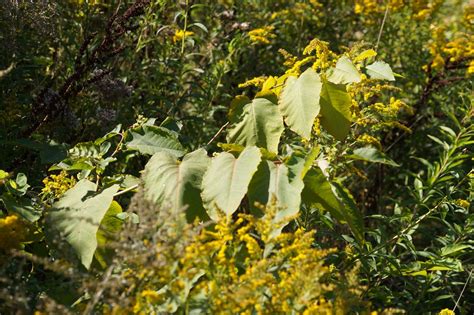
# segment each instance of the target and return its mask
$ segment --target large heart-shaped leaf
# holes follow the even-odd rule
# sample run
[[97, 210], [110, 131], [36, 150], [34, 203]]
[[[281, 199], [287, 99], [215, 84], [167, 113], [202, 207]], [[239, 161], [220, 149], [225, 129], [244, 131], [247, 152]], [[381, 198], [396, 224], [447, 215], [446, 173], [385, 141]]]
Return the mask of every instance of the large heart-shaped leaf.
[[48, 238], [54, 246], [59, 245], [66, 245], [66, 247], [60, 246], [61, 254], [68, 254], [67, 249], [71, 250], [83, 265], [89, 269], [94, 253], [97, 247], [97, 233], [100, 223], [104, 217], [112, 202], [114, 194], [118, 191], [119, 185], [114, 185], [106, 189], [99, 193], [96, 192], [98, 186], [84, 178], [72, 188], [65, 193], [60, 200], [53, 204], [52, 208], [46, 213], [45, 230]]
[[215, 220], [219, 219], [218, 210], [222, 211], [229, 216], [236, 211], [247, 191], [248, 186], [261, 160], [261, 154], [258, 148], [253, 146], [245, 148], [237, 159], [232, 154], [225, 152], [221, 153], [212, 159], [212, 162], [204, 176], [202, 184], [202, 197], [207, 210], [210, 217]]
[[272, 161], [265, 161], [259, 165], [259, 167], [250, 184], [248, 196], [250, 204], [252, 210], [258, 214], [259, 210], [255, 206], [256, 202], [265, 205], [270, 205], [275, 201], [278, 210], [274, 219], [275, 226], [274, 230], [277, 234], [286, 223], [285, 219], [290, 218], [299, 212], [301, 200], [301, 193], [304, 187], [303, 179], [320, 151], [314, 148], [309, 154], [298, 152], [293, 153], [286, 163], [276, 163]]
[[395, 81], [395, 78], [391, 68], [388, 64], [382, 61], [377, 61], [366, 67], [367, 71], [367, 74], [373, 79], [378, 79], [382, 80]]
[[337, 62], [335, 67], [328, 70], [327, 77], [329, 81], [335, 84], [343, 84], [356, 83], [361, 81], [361, 75], [357, 69], [348, 57], [342, 56]]
[[183, 161], [178, 161], [175, 156], [167, 152], [160, 152], [155, 154], [146, 165], [144, 173], [145, 194], [146, 198], [161, 205], [170, 207], [175, 211], [180, 211], [186, 208], [186, 216], [189, 221], [193, 221], [197, 216], [205, 220], [206, 216], [200, 195], [202, 178], [210, 163], [210, 159], [204, 149], [199, 149], [184, 156]]
[[338, 140], [343, 141], [350, 131], [351, 119], [351, 98], [349, 94], [346, 90], [346, 85], [339, 85], [326, 81], [325, 80], [322, 89], [320, 102], [321, 106], [321, 116], [320, 121], [322, 126], [333, 136]]
[[265, 98], [257, 98], [244, 105], [240, 119], [230, 131], [227, 138], [228, 142], [240, 144], [244, 146], [250, 146], [255, 145], [266, 149], [272, 152], [277, 152], [280, 138], [284, 129], [283, 120], [279, 112], [277, 105]]
[[281, 94], [279, 101], [279, 108], [281, 112], [285, 117], [285, 121], [289, 128], [304, 138], [310, 138], [314, 121], [320, 110], [320, 96], [322, 85], [319, 75], [311, 68], [309, 68], [297, 78], [292, 76], [287, 79], [286, 84]]
[[185, 152], [185, 151], [178, 139], [177, 133], [164, 127], [150, 126], [146, 125], [139, 128], [134, 129], [129, 132], [131, 139], [125, 142], [126, 147], [129, 149], [138, 151], [143, 154], [153, 155], [158, 152], [167, 152], [177, 157], [182, 156]]

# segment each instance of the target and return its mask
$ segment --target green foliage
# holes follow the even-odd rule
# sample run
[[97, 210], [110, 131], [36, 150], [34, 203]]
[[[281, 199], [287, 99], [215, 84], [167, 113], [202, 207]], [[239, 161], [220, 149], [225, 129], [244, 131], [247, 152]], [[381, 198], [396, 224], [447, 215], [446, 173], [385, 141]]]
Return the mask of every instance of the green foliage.
[[277, 152], [281, 135], [284, 129], [283, 120], [278, 111], [277, 105], [264, 98], [257, 98], [243, 106], [241, 120], [236, 122], [235, 126], [229, 131], [227, 142], [248, 146], [256, 145], [272, 152]]
[[189, 221], [191, 222], [197, 217], [204, 219], [207, 217], [203, 207], [200, 194], [203, 177], [210, 163], [210, 159], [204, 149], [199, 150], [186, 154], [181, 161], [177, 161], [175, 156], [165, 151], [157, 153], [150, 159], [145, 168], [143, 178], [146, 191], [146, 197], [154, 202], [162, 204], [166, 204], [177, 213], [182, 212], [186, 207], [186, 214]]
[[[118, 189], [118, 185], [112, 186], [99, 193], [95, 184], [85, 179], [80, 181], [71, 189], [66, 192], [62, 198], [49, 209], [45, 216], [45, 231], [53, 244], [58, 235], [70, 246], [77, 257], [84, 267], [89, 268], [92, 262], [93, 256], [97, 247], [97, 234], [99, 226], [111, 204], [114, 196]], [[58, 245], [58, 249], [59, 255], [70, 255], [70, 250], [65, 246]]]
[[291, 130], [303, 137], [309, 139], [310, 137], [314, 121], [320, 110], [320, 106], [319, 102], [322, 86], [320, 77], [313, 69], [309, 68], [297, 78], [293, 76], [290, 76], [285, 83], [279, 103], [280, 110], [285, 117], [285, 121]]

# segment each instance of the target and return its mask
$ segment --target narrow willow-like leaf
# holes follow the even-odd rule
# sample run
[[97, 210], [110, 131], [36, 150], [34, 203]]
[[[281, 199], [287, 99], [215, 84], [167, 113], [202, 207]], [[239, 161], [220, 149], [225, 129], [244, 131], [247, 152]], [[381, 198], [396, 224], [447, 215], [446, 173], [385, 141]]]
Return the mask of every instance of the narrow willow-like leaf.
[[349, 158], [366, 161], [370, 162], [377, 163], [385, 164], [397, 167], [398, 166], [400, 166], [382, 152], [375, 148], [368, 146], [370, 147], [359, 148], [355, 150], [354, 150], [353, 154], [348, 155], [345, 157]]
[[356, 239], [360, 244], [363, 244], [365, 240], [364, 237], [364, 226], [363, 217], [357, 206], [355, 201], [352, 195], [349, 190], [344, 187], [338, 182], [331, 184], [338, 197], [342, 202], [344, 206], [343, 211], [344, 218], [350, 228], [352, 233]]
[[349, 94], [346, 90], [346, 85], [337, 85], [325, 80], [322, 89], [320, 102], [321, 106], [321, 116], [320, 120], [322, 127], [338, 140], [343, 141], [350, 131], [351, 119], [351, 98]]
[[252, 102], [248, 103], [243, 107], [240, 119], [229, 132], [227, 139], [229, 143], [234, 143], [246, 146], [250, 146], [255, 145], [266, 149], [272, 152], [277, 152], [281, 135], [284, 129], [283, 120], [278, 110], [278, 106], [265, 98], [255, 98]]
[[221, 211], [229, 216], [236, 211], [246, 193], [250, 182], [261, 160], [261, 154], [258, 148], [253, 146], [245, 148], [237, 159], [232, 154], [225, 152], [221, 153], [212, 159], [210, 166], [204, 176], [202, 184], [202, 198], [209, 215], [212, 219], [216, 220], [219, 218], [218, 211]]
[[322, 83], [318, 74], [312, 68], [308, 68], [300, 77], [289, 77], [279, 99], [279, 108], [285, 119], [285, 121], [289, 128], [304, 138], [310, 138], [314, 121], [320, 110], [320, 98]]
[[328, 80], [329, 81], [335, 84], [343, 84], [356, 83], [361, 81], [361, 76], [358, 70], [347, 56], [342, 56], [337, 62], [334, 68], [329, 69], [327, 76]]
[[150, 200], [165, 207], [171, 207], [175, 212], [184, 210], [186, 207], [186, 216], [188, 221], [192, 221], [197, 217], [204, 219], [207, 217], [202, 204], [202, 200], [200, 195], [202, 178], [210, 163], [210, 159], [204, 149], [199, 149], [184, 156], [183, 161], [178, 161], [175, 156], [167, 152], [160, 152], [155, 154], [146, 165], [144, 173], [145, 197]]
[[377, 61], [366, 67], [367, 71], [367, 74], [373, 79], [378, 79], [382, 80], [395, 81], [395, 78], [391, 68], [388, 64], [382, 61]]
[[68, 250], [72, 250], [72, 252], [86, 268], [89, 268], [97, 247], [97, 233], [100, 223], [104, 217], [112, 202], [114, 194], [118, 191], [119, 185], [114, 185], [99, 193], [96, 192], [97, 185], [85, 179], [77, 183], [74, 187], [67, 191], [60, 200], [56, 202], [46, 214], [45, 231], [53, 247], [56, 247], [59, 239], [59, 245], [64, 244], [68, 245], [67, 247], [59, 246], [58, 252], [66, 255], [71, 254]]

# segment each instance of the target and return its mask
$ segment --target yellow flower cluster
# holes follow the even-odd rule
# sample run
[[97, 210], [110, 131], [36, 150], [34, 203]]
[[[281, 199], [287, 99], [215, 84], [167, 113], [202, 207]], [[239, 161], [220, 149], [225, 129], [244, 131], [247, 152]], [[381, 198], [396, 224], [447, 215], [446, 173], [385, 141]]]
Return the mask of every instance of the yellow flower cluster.
[[250, 86], [261, 87], [266, 80], [268, 78], [264, 76], [259, 76], [261, 77], [256, 77], [248, 80], [238, 85], [239, 88], [245, 88]]
[[386, 116], [396, 116], [402, 108], [407, 110], [410, 113], [412, 113], [412, 110], [407, 104], [400, 100], [396, 99], [392, 97], [389, 104], [388, 105], [378, 102], [370, 106], [369, 108], [373, 111], [381, 115]]
[[179, 30], [176, 30], [174, 35], [173, 36], [173, 42], [176, 43], [181, 41], [187, 37], [194, 35], [194, 32], [190, 31], [185, 31], [181, 29], [177, 29]]
[[[396, 12], [401, 10], [407, 7], [412, 11], [412, 15], [414, 19], [424, 19], [433, 13], [445, 0], [416, 0], [412, 1], [396, 0], [388, 0], [389, 10], [392, 12]], [[354, 7], [354, 12], [357, 14], [362, 15], [367, 17], [367, 23], [371, 24], [377, 22], [372, 17], [375, 15], [379, 15], [384, 13], [387, 7], [385, 6], [386, 1], [370, 0], [355, 0]]]
[[459, 37], [457, 37], [449, 41], [446, 39], [445, 30], [443, 27], [438, 27], [433, 29], [432, 36], [432, 41], [429, 46], [429, 51], [432, 57], [430, 65], [424, 65], [425, 70], [432, 69], [430, 70], [440, 71], [444, 68], [446, 62], [455, 63], [466, 61], [468, 62], [467, 73], [469, 75], [474, 73], [474, 35], [468, 34], [458, 34]]
[[382, 146], [379, 140], [376, 138], [370, 135], [366, 134], [363, 134], [359, 136], [356, 141], [360, 143], [372, 145], [376, 147], [380, 150], [382, 150]]
[[28, 232], [29, 230], [25, 222], [16, 215], [10, 215], [0, 219], [0, 250], [17, 249], [21, 247], [21, 243], [27, 240]]
[[283, 9], [273, 12], [269, 19], [275, 21], [280, 21], [287, 25], [291, 24], [295, 21], [305, 21], [319, 19], [322, 12], [322, 4], [317, 0], [310, 0], [308, 1], [297, 1], [296, 3], [292, 3], [292, 5], [275, 5], [275, 7], [283, 7]]
[[470, 202], [464, 199], [457, 199], [455, 202], [455, 204], [461, 207], [468, 209], [470, 205]]
[[[332, 278], [342, 278], [334, 267], [330, 269], [324, 262], [325, 257], [334, 250], [322, 250], [313, 248], [314, 238], [313, 233], [300, 228], [293, 233], [283, 233], [278, 235], [274, 234], [276, 210], [271, 207], [262, 208], [266, 215], [260, 219], [250, 215], [240, 214], [236, 220], [226, 217], [222, 218], [215, 226], [201, 229], [180, 252], [170, 253], [164, 249], [161, 243], [155, 244], [156, 260], [163, 261], [160, 268], [151, 270], [146, 267], [137, 274], [128, 273], [129, 276], [137, 278], [136, 283], [144, 288], [138, 290], [132, 313], [145, 314], [165, 312], [176, 312], [179, 305], [193, 306], [199, 301], [200, 309], [213, 314], [253, 314], [286, 313], [320, 314], [345, 313], [352, 307], [351, 303], [335, 294], [340, 288], [334, 283], [328, 282], [330, 273]], [[351, 289], [345, 289], [345, 296], [358, 296], [360, 286], [352, 280]], [[327, 299], [325, 293], [332, 293], [335, 298]], [[177, 236], [186, 239], [186, 235]], [[351, 300], [360, 303], [356, 298]]]
[[256, 44], [269, 44], [271, 43], [271, 39], [275, 38], [276, 36], [277, 35], [273, 34], [274, 28], [274, 26], [264, 26], [266, 27], [254, 29], [248, 32], [251, 42], [255, 43]]
[[42, 194], [46, 196], [52, 196], [56, 198], [60, 197], [62, 195], [76, 184], [76, 181], [74, 177], [68, 177], [66, 171], [62, 171], [56, 175], [51, 175], [42, 180], [45, 186], [42, 190]]
[[453, 315], [457, 314], [455, 312], [451, 310], [446, 308], [446, 309], [441, 310], [438, 314], [439, 315]]
[[[329, 43], [318, 39], [313, 39], [305, 48], [302, 55], [310, 55], [314, 53], [316, 59], [312, 66], [313, 69], [322, 71], [334, 65], [337, 57], [337, 55], [329, 49]], [[306, 59], [309, 57], [305, 58]]]

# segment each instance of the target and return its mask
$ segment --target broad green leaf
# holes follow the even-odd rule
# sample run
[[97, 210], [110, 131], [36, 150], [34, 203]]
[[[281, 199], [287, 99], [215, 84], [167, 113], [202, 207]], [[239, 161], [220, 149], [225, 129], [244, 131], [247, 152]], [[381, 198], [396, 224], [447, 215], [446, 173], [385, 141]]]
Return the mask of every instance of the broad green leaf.
[[353, 154], [347, 155], [346, 157], [348, 158], [377, 163], [385, 164], [397, 167], [398, 166], [400, 166], [382, 152], [375, 148], [370, 146], [366, 147], [360, 148], [354, 150]]
[[[245, 148], [244, 146], [238, 144], [232, 143], [219, 143], [216, 145], [222, 149], [222, 150], [233, 154], [236, 155], [240, 154]], [[278, 155], [276, 153], [268, 151], [267, 149], [259, 147], [263, 159], [273, 160], [277, 158]]]
[[304, 179], [304, 184], [305, 184], [302, 195], [303, 201], [307, 205], [315, 207], [321, 207], [332, 214], [332, 216], [342, 223], [347, 223], [356, 239], [361, 243], [363, 242], [363, 221], [361, 216], [348, 192], [340, 186], [333, 185], [328, 181], [326, 177], [319, 168], [312, 168], [306, 175]]
[[240, 119], [230, 131], [227, 138], [228, 142], [240, 144], [244, 146], [250, 146], [254, 145], [265, 148], [272, 152], [277, 152], [281, 135], [284, 129], [283, 120], [278, 110], [277, 105], [264, 98], [256, 98], [251, 102], [244, 105]]
[[303, 202], [309, 206], [317, 207], [321, 207], [330, 212], [333, 217], [340, 221], [345, 221], [344, 216], [344, 211], [343, 206], [334, 193], [331, 185], [324, 174], [322, 172], [320, 168], [316, 167], [309, 170], [304, 179], [304, 187], [302, 195], [303, 199]]
[[328, 70], [327, 79], [331, 82], [335, 84], [342, 84], [357, 83], [361, 81], [361, 76], [358, 70], [347, 56], [342, 56], [337, 62], [335, 67]]
[[202, 178], [210, 163], [210, 159], [204, 149], [199, 149], [184, 156], [183, 161], [178, 161], [175, 156], [167, 152], [161, 152], [154, 154], [147, 164], [143, 175], [145, 187], [145, 194], [146, 198], [165, 207], [169, 206], [176, 212], [185, 210], [188, 221], [193, 221], [197, 216], [204, 220], [206, 216], [202, 203], [200, 193]]
[[177, 157], [182, 156], [185, 152], [185, 151], [178, 139], [177, 133], [163, 127], [151, 126], [142, 126], [142, 127], [132, 130], [129, 133], [131, 137], [130, 141], [125, 142], [126, 147], [129, 149], [138, 151], [143, 154], [152, 155], [159, 152], [167, 152]]
[[239, 122], [241, 114], [242, 115], [243, 114], [244, 106], [252, 102], [247, 96], [243, 95], [237, 95], [231, 102], [228, 114], [228, 118], [231, 123], [235, 123]]
[[309, 139], [310, 137], [314, 121], [320, 110], [320, 98], [322, 83], [320, 78], [316, 71], [309, 67], [306, 71], [297, 78], [292, 76], [288, 78], [279, 99], [279, 108], [285, 119], [285, 121], [289, 128], [304, 138]]
[[53, 246], [58, 245], [67, 245], [58, 247], [60, 254], [69, 255], [73, 253], [86, 268], [90, 268], [94, 253], [97, 247], [97, 233], [100, 223], [104, 217], [112, 202], [114, 194], [118, 191], [119, 185], [114, 185], [97, 194], [97, 185], [91, 182], [86, 179], [82, 179], [72, 188], [65, 193], [60, 200], [53, 204], [52, 208], [47, 213], [45, 219], [45, 231]]
[[109, 241], [114, 239], [114, 235], [115, 235], [121, 230], [124, 220], [120, 218], [119, 214], [123, 212], [121, 205], [116, 201], [112, 201], [111, 205], [105, 214], [104, 217], [100, 223], [99, 229], [97, 232], [97, 237], [98, 247], [94, 255], [95, 258], [102, 268], [106, 268], [112, 257], [114, 252], [114, 250], [110, 248], [106, 247], [106, 245]]
[[248, 195], [250, 203], [253, 207], [256, 202], [265, 205], [271, 205], [274, 201], [279, 209], [275, 218], [275, 223], [281, 221], [285, 218], [290, 217], [298, 213], [301, 199], [300, 193], [303, 185], [301, 180], [297, 175], [290, 182], [290, 171], [287, 165], [280, 163], [275, 163], [271, 161], [264, 161], [259, 167], [257, 172], [251, 182]]
[[41, 216], [41, 210], [39, 206], [34, 203], [30, 198], [22, 196], [15, 196], [9, 193], [5, 193], [0, 196], [0, 201], [2, 201], [5, 207], [9, 213], [14, 213], [19, 215], [30, 222], [34, 222], [38, 220]]
[[395, 78], [391, 68], [388, 64], [382, 61], [377, 61], [366, 67], [367, 71], [367, 74], [373, 79], [378, 79], [382, 80], [395, 81]]
[[247, 147], [240, 155], [237, 160], [231, 153], [223, 152], [213, 158], [210, 166], [204, 176], [202, 184], [202, 197], [209, 215], [214, 220], [218, 220], [218, 209], [229, 216], [236, 211], [246, 193], [250, 182], [261, 160], [261, 153], [257, 147]]
[[275, 201], [278, 210], [274, 219], [275, 223], [275, 232], [278, 233], [287, 222], [286, 220], [299, 212], [301, 200], [301, 193], [304, 187], [303, 179], [320, 151], [314, 148], [308, 155], [301, 152], [295, 152], [285, 164], [269, 161], [265, 161], [259, 165], [259, 167], [250, 184], [248, 196], [252, 211], [258, 214], [258, 210], [255, 206], [256, 202], [265, 205], [270, 205]]
[[321, 111], [321, 116], [320, 120], [322, 127], [338, 140], [343, 141], [350, 131], [351, 119], [351, 98], [344, 85], [337, 85], [328, 81], [324, 81], [322, 88], [320, 101]]

